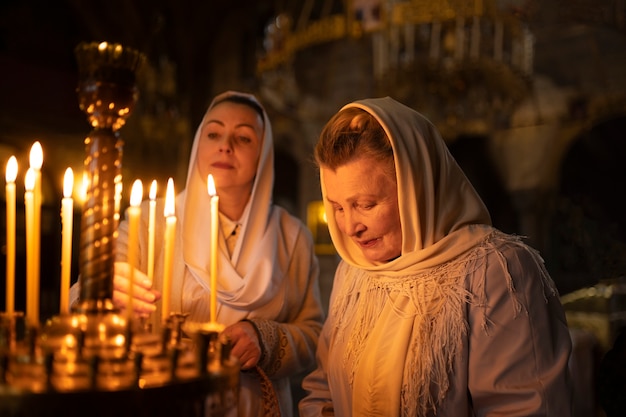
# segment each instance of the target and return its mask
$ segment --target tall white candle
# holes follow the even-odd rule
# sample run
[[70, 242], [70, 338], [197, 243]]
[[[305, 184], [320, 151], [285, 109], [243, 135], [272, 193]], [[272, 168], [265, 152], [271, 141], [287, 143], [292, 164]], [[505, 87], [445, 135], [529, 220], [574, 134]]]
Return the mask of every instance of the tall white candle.
[[157, 181], [153, 179], [149, 192], [149, 226], [148, 233], [149, 231], [148, 244], [148, 257], [147, 274], [152, 281], [154, 273], [154, 262], [155, 240], [155, 230], [156, 208]]
[[217, 307], [217, 278], [218, 270], [217, 266], [219, 218], [218, 216], [219, 210], [219, 197], [217, 196], [215, 183], [212, 175], [209, 173], [208, 180], [208, 193], [210, 197], [211, 230], [210, 249], [210, 287], [211, 291], [210, 298], [210, 315], [211, 323], [216, 323]]
[[173, 255], [174, 250], [176, 225], [177, 219], [175, 215], [175, 196], [173, 179], [169, 177], [167, 184], [166, 196], [164, 212], [166, 219], [165, 244], [163, 281], [162, 296], [162, 319], [164, 322], [170, 317], [171, 278], [172, 277]]
[[137, 261], [139, 225], [141, 210], [140, 206], [143, 196], [143, 188], [141, 180], [135, 180], [131, 190], [130, 205], [128, 209], [128, 239], [127, 262], [129, 265], [129, 273], [127, 314], [129, 326], [133, 317], [134, 272], [137, 265]]
[[40, 276], [41, 228], [41, 213], [42, 195], [41, 172], [43, 161], [43, 152], [40, 142], [37, 141], [32, 145], [29, 157], [30, 167], [34, 171], [33, 198], [33, 206], [32, 257], [33, 289], [32, 291], [34, 315], [38, 324], [39, 318]]
[[26, 318], [28, 325], [35, 326], [39, 323], [38, 288], [36, 281], [38, 278], [37, 271], [39, 266], [35, 253], [35, 235], [36, 231], [34, 218], [35, 208], [34, 195], [33, 191], [35, 182], [35, 173], [33, 169], [28, 168], [25, 178], [25, 195], [24, 199], [25, 203], [26, 247], [26, 288], [27, 292], [26, 297]]
[[64, 178], [63, 195], [61, 211], [62, 225], [62, 243], [61, 266], [60, 310], [60, 315], [69, 314], [69, 297], [71, 270], [72, 246], [73, 220], [73, 200], [72, 195], [74, 183], [74, 176], [71, 168], [67, 168], [65, 172]]
[[15, 261], [16, 251], [15, 234], [16, 212], [16, 186], [15, 181], [17, 176], [18, 166], [16, 156], [11, 156], [7, 163], [5, 176], [6, 180], [6, 254], [6, 312], [10, 315], [14, 313], [15, 299]]

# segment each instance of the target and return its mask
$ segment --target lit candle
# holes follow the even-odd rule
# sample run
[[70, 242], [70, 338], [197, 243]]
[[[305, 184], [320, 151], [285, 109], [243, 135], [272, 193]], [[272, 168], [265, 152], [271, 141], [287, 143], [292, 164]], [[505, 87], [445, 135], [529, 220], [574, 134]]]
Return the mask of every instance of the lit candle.
[[211, 291], [210, 298], [210, 318], [212, 323], [216, 323], [217, 299], [217, 264], [218, 242], [218, 238], [219, 220], [218, 216], [219, 204], [219, 198], [217, 195], [213, 177], [210, 173], [208, 179], [208, 193], [210, 197], [211, 228], [210, 261], [210, 287]]
[[170, 311], [171, 278], [172, 274], [173, 256], [175, 240], [176, 219], [175, 212], [175, 197], [173, 179], [169, 177], [167, 184], [166, 196], [164, 212], [166, 219], [165, 242], [164, 267], [163, 278], [162, 301], [162, 320], [165, 322], [169, 317]]
[[15, 278], [15, 255], [16, 257], [15, 238], [16, 208], [16, 187], [15, 182], [17, 174], [18, 168], [17, 160], [15, 156], [11, 156], [7, 162], [6, 171], [6, 238], [7, 242], [6, 247], [6, 311], [9, 315], [13, 314], [14, 310]]
[[34, 204], [35, 206], [34, 197], [35, 173], [33, 169], [28, 168], [25, 178], [25, 210], [26, 224], [26, 252], [27, 257], [26, 268], [26, 288], [27, 292], [26, 299], [26, 317], [28, 325], [36, 326], [38, 323], [38, 301], [37, 286], [35, 282], [37, 275], [35, 272], [39, 266], [35, 256], [35, 224], [34, 217], [35, 213]]
[[148, 258], [147, 275], [152, 281], [154, 272], [154, 261], [155, 239], [155, 228], [156, 206], [157, 180], [153, 180], [150, 187], [149, 196], [150, 201], [149, 204], [149, 225]]
[[61, 210], [62, 226], [62, 243], [61, 266], [60, 310], [60, 314], [69, 314], [69, 300], [70, 280], [71, 266], [72, 244], [73, 218], [73, 200], [72, 195], [74, 183], [74, 178], [72, 168], [67, 168], [65, 172], [64, 180], [62, 206]]
[[134, 273], [137, 262], [138, 237], [140, 216], [141, 212], [140, 206], [143, 196], [143, 189], [141, 180], [135, 180], [131, 190], [130, 205], [128, 209], [128, 222], [129, 226], [128, 231], [128, 242], [127, 261], [129, 265], [128, 301], [127, 310], [128, 321], [129, 325], [133, 317], [133, 299]]
[[32, 259], [33, 287], [32, 294], [33, 300], [32, 302], [34, 311], [33, 314], [37, 324], [39, 320], [39, 303], [40, 281], [41, 222], [41, 206], [42, 202], [41, 179], [41, 169], [43, 162], [43, 151], [40, 143], [37, 141], [32, 145], [29, 157], [30, 167], [34, 171], [33, 196], [33, 224], [32, 239], [33, 243], [32, 252]]

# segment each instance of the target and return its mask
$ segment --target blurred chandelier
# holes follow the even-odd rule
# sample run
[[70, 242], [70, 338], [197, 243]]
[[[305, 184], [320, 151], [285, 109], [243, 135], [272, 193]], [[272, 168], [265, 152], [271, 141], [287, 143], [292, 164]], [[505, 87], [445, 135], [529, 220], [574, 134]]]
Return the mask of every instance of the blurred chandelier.
[[392, 95], [408, 104], [413, 105], [437, 124], [446, 138], [461, 134], [483, 134], [498, 126], [508, 123], [508, 116], [530, 89], [530, 81], [533, 71], [534, 37], [515, 9], [501, 10], [495, 0], [350, 0], [338, 2], [331, 0], [307, 0], [302, 4], [296, 25], [288, 12], [280, 14], [266, 27], [263, 53], [257, 63], [257, 71], [265, 87], [284, 92], [285, 78], [292, 77], [298, 53], [316, 46], [351, 39], [368, 39], [371, 43], [371, 75], [379, 94]]

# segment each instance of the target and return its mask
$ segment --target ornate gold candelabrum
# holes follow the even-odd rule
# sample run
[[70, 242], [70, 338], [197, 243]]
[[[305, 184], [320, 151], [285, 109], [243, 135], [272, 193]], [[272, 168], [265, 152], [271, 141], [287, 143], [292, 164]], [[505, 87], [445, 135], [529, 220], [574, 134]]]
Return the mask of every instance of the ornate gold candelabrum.
[[230, 344], [211, 326], [195, 325], [183, 332], [184, 314], [173, 313], [157, 333], [151, 332], [130, 316], [120, 314], [112, 303], [116, 232], [120, 215], [122, 154], [123, 144], [119, 131], [131, 113], [139, 95], [135, 81], [137, 71], [144, 61], [144, 56], [133, 49], [105, 42], [79, 44], [75, 51], [79, 69], [78, 97], [81, 110], [85, 112], [93, 129], [85, 140], [85, 162], [86, 199], [83, 207], [79, 250], [80, 268], [80, 298], [70, 314], [55, 316], [42, 326], [25, 325], [22, 313], [2, 316], [0, 339], [0, 415], [4, 417], [57, 416], [190, 416], [197, 417], [226, 415], [236, 409], [239, 385], [239, 364], [230, 357]]

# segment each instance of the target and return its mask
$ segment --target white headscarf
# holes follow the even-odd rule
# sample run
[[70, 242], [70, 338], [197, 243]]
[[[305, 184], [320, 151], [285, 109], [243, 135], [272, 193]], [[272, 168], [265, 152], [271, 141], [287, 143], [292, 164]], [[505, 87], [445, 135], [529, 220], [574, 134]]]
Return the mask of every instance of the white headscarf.
[[[388, 274], [405, 274], [443, 263], [466, 251], [484, 238], [487, 232], [481, 228], [465, 228], [470, 224], [491, 225], [490, 216], [484, 204], [448, 150], [445, 143], [434, 126], [418, 112], [390, 98], [363, 99], [346, 105], [342, 108], [356, 107], [364, 110], [376, 118], [383, 128], [392, 145], [396, 170], [400, 219], [402, 227], [402, 256], [388, 263], [375, 264], [365, 258], [360, 248], [347, 236], [339, 231], [332, 209], [324, 197], [331, 237], [342, 259], [354, 266]], [[324, 183], [322, 180], [322, 192], [325, 197]]]
[[[278, 309], [278, 305], [272, 307], [278, 286], [273, 284], [273, 280], [279, 280], [287, 269], [287, 260], [276, 259], [277, 241], [280, 235], [277, 231], [279, 227], [277, 220], [272, 214], [272, 193], [274, 176], [273, 159], [273, 146], [271, 125], [267, 115], [263, 109], [264, 132], [256, 175], [249, 200], [240, 221], [241, 229], [231, 258], [227, 250], [223, 235], [219, 233], [218, 276], [218, 299], [221, 306], [237, 312], [233, 320], [239, 320], [260, 307], [264, 307], [266, 313]], [[210, 249], [209, 238], [211, 232], [210, 211], [210, 198], [208, 194], [206, 179], [200, 177], [196, 159], [201, 131], [206, 119], [206, 113], [195, 135], [191, 153], [185, 191], [178, 198], [181, 225], [182, 255], [186, 269], [187, 279], [192, 277], [210, 292]], [[243, 97], [263, 108], [253, 95], [229, 91], [215, 97], [208, 109], [207, 114], [214, 105], [230, 97]]]

